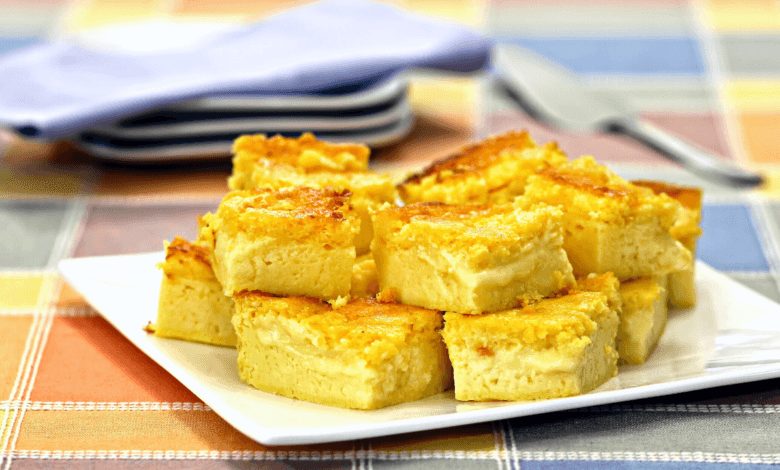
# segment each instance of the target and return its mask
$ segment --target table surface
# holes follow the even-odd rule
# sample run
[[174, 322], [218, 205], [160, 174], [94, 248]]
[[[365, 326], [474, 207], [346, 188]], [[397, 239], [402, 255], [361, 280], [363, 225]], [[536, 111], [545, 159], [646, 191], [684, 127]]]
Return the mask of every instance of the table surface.
[[[500, 468], [656, 468], [742, 468], [753, 465], [780, 464], [780, 380], [769, 380], [604, 407], [507, 420], [437, 431], [303, 447], [269, 447], [253, 442], [233, 429], [167, 373], [131, 345], [59, 277], [55, 267], [62, 258], [156, 251], [175, 235], [194, 237], [196, 216], [214, 209], [226, 191], [229, 159], [191, 165], [136, 167], [107, 164], [78, 152], [65, 143], [28, 143], [2, 132], [0, 146], [0, 468], [244, 468]], [[400, 3], [413, 10], [464, 22], [501, 40], [521, 43], [582, 74], [593, 88], [618, 90], [643, 117], [715, 154], [766, 173], [767, 185], [751, 192], [723, 188], [697, 178], [651, 151], [620, 137], [559, 133], [527, 118], [483, 76], [465, 77], [413, 72], [410, 98], [417, 117], [413, 132], [404, 142], [373, 152], [373, 169], [401, 175], [477, 139], [510, 129], [527, 128], [538, 142], [556, 140], [571, 157], [589, 153], [627, 177], [652, 178], [703, 186], [706, 193], [698, 258], [775, 301], [780, 301], [780, 99], [780, 4], [776, 0], [619, 2], [475, 0], [410, 0]], [[48, 39], [54, 31], [79, 30], [114, 22], [160, 16], [183, 18], [216, 17], [244, 21], [279, 10], [293, 2], [246, 2], [213, 0], [137, 1], [132, 8], [107, 0], [66, 3], [56, 0], [1, 0], [0, 5], [0, 54]]]

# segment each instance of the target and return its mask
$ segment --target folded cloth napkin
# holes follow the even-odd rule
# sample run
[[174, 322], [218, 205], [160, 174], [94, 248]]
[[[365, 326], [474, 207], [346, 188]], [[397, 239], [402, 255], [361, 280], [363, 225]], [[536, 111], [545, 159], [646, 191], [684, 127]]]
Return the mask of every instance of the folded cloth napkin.
[[143, 55], [112, 53], [88, 49], [65, 41], [47, 43], [7, 55], [0, 60], [0, 123], [27, 136], [48, 139], [64, 137], [93, 126], [112, 122], [120, 118], [187, 99], [224, 94], [248, 92], [274, 94], [303, 93], [356, 83], [396, 72], [407, 67], [424, 67], [465, 72], [477, 70], [488, 64], [491, 44], [488, 38], [454, 24], [415, 15], [390, 5], [356, 0], [329, 0], [294, 9], [268, 18], [246, 28], [224, 34], [197, 48], [181, 51]]

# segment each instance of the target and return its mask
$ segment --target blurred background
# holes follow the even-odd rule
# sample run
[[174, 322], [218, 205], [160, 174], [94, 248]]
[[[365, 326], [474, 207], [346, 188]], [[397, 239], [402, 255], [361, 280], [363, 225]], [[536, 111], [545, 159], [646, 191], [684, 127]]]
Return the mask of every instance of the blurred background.
[[[581, 1], [485, 0], [409, 0], [393, 2], [412, 11], [460, 22], [501, 42], [517, 43], [548, 58], [581, 75], [593, 89], [617, 91], [631, 107], [654, 124], [718, 156], [767, 172], [769, 181], [763, 191], [774, 191], [778, 184], [776, 167], [780, 140], [774, 138], [780, 126], [780, 8], [775, 0], [730, 1], [726, 0]], [[584, 135], [554, 131], [527, 118], [491, 81], [488, 72], [471, 76], [416, 70], [409, 71], [408, 99], [415, 122], [378, 144], [372, 161], [376, 170], [403, 173], [416, 168], [433, 157], [439, 157], [472, 140], [514, 128], [528, 128], [539, 143], [555, 139], [569, 155], [592, 154], [600, 161], [616, 165], [667, 167], [676, 166], [655, 152], [623, 138], [600, 135]], [[303, 3], [294, 1], [146, 0], [129, 3], [113, 0], [85, 0], [70, 2], [54, 0], [0, 0], [0, 55], [43, 41], [64, 37], [89, 47], [112, 50], [153, 50], [157, 47], [173, 47], [189, 35], [204, 38]], [[24, 141], [2, 130], [3, 184], [11, 185], [15, 165], [28, 165], [18, 176], [29, 179], [31, 161], [38, 161], [44, 174], [53, 161], [68, 164], [56, 170], [74, 180], [39, 179], [35, 184], [112, 185], [123, 171], [113, 167], [99, 176], [79, 177], [78, 171], [93, 171], [95, 162], [82, 154], [86, 147]]]

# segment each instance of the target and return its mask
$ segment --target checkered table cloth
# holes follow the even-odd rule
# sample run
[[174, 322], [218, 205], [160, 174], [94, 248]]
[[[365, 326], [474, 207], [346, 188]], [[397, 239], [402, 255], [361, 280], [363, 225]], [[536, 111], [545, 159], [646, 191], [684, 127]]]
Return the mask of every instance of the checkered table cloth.
[[[267, 447], [247, 439], [119, 334], [62, 280], [55, 268], [61, 258], [158, 251], [174, 234], [194, 238], [196, 216], [215, 208], [225, 191], [228, 163], [144, 168], [110, 166], [76, 152], [66, 144], [36, 144], [1, 134], [0, 145], [0, 469], [239, 468], [421, 468], [578, 469], [633, 468], [728, 469], [780, 463], [780, 380], [768, 380], [652, 399], [420, 433], [300, 447]], [[706, 193], [698, 258], [775, 301], [780, 301], [780, 172], [780, 4], [775, 0], [686, 2], [670, 0], [590, 3], [573, 0], [551, 2], [496, 0], [492, 2], [408, 0], [408, 8], [467, 22], [505, 42], [518, 42], [582, 74], [593, 87], [619, 91], [645, 118], [717, 155], [766, 172], [770, 179], [763, 189], [745, 192], [719, 187], [689, 174], [651, 151], [620, 137], [558, 133], [525, 117], [485, 78], [413, 75], [411, 98], [418, 120], [411, 137], [392, 147], [378, 150], [371, 159], [375, 170], [402, 174], [471, 141], [512, 128], [527, 128], [538, 142], [556, 140], [571, 157], [590, 153], [627, 178], [654, 178], [704, 187]], [[107, 0], [62, 5], [56, 0], [30, 2], [2, 0], [0, 5], [0, 54], [40, 41], [66, 18], [71, 29], [160, 14], [252, 17], [285, 5], [266, 1], [251, 6], [239, 1], [142, 1], [127, 9]]]

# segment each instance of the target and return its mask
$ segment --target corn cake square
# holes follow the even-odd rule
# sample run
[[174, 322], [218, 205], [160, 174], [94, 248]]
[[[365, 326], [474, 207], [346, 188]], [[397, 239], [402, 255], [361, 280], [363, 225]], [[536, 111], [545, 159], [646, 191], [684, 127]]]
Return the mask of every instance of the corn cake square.
[[200, 219], [199, 240], [209, 248], [213, 268], [227, 296], [243, 290], [259, 290], [276, 294], [307, 296], [325, 300], [331, 300], [349, 295], [353, 268], [356, 256], [353, 240], [359, 226], [359, 218], [349, 203], [349, 191], [321, 190], [303, 187], [277, 189], [265, 188], [243, 191], [233, 191], [226, 195], [215, 214], [207, 214]]
[[[632, 181], [635, 185], [649, 188], [656, 194], [665, 194], [681, 203], [681, 209], [675, 222], [670, 231], [671, 235], [691, 252], [695, 259], [697, 239], [702, 233], [700, 226], [703, 193], [700, 188], [680, 186], [654, 181]], [[695, 263], [692, 263], [689, 269], [670, 273], [668, 277], [668, 302], [670, 308], [686, 308], [695, 306], [696, 302], [695, 275]]]
[[600, 292], [587, 292], [575, 291], [556, 298], [548, 298], [522, 308], [477, 315], [466, 315], [450, 312], [444, 314], [445, 326], [442, 332], [454, 370], [455, 398], [464, 401], [515, 400], [537, 400], [577, 395], [589, 392], [603, 384], [616, 375], [618, 354], [615, 348], [615, 338], [619, 322], [617, 313], [609, 304], [607, 296]]
[[421, 172], [408, 177], [398, 188], [402, 199], [406, 204], [433, 201], [451, 204], [480, 203], [503, 203], [510, 202], [517, 196], [523, 194], [527, 178], [539, 170], [564, 163], [568, 161], [566, 155], [553, 143], [537, 146], [527, 132], [512, 131], [464, 148], [456, 154], [433, 164]]
[[336, 310], [324, 302], [302, 297], [278, 297], [254, 291], [247, 291], [235, 295], [236, 313], [232, 320], [238, 336], [238, 366], [241, 379], [260, 390], [288, 397], [327, 405], [359, 409], [374, 409], [416, 400], [439, 393], [452, 386], [452, 373], [447, 353], [440, 334], [442, 319], [440, 312], [368, 299], [357, 299]]
[[236, 346], [236, 336], [231, 321], [234, 310], [233, 298], [224, 295], [221, 286], [212, 269], [207, 249], [187, 241], [177, 236], [172, 242], [166, 244], [165, 250], [166, 254], [165, 259], [159, 266], [163, 271], [156, 323], [152, 326], [155, 336], [227, 346]]
[[418, 203], [402, 207], [385, 207], [374, 214], [374, 239], [372, 246], [380, 288], [380, 297], [394, 299], [404, 304], [439, 310], [472, 313], [502, 310], [514, 307], [525, 301], [541, 298], [574, 283], [571, 265], [564, 250], [561, 224], [562, 210], [543, 204], [531, 204], [521, 198], [516, 203], [496, 205], [448, 205], [440, 203]]
[[320, 171], [313, 171], [286, 163], [264, 158], [256, 158], [251, 162], [235, 168], [229, 182], [230, 189], [234, 190], [266, 187], [277, 188], [296, 186], [304, 186], [320, 189], [330, 187], [349, 190], [352, 194], [351, 202], [361, 219], [360, 231], [355, 238], [355, 244], [358, 255], [369, 251], [373, 233], [370, 211], [375, 210], [385, 203], [396, 203], [397, 192], [390, 176], [363, 171], [342, 172]]
[[648, 189], [632, 185], [595, 161], [592, 157], [583, 157], [569, 163], [542, 170], [528, 179], [525, 196], [531, 200], [562, 207], [563, 213], [564, 247], [577, 276], [593, 273], [613, 272], [619, 279], [660, 275], [689, 268], [693, 260], [690, 251], [674, 239], [670, 233], [680, 209], [680, 203], [664, 194], [656, 195]]
[[293, 166], [307, 172], [344, 172], [367, 171], [370, 152], [367, 146], [356, 144], [332, 144], [318, 140], [310, 133], [306, 133], [297, 138], [286, 138], [279, 135], [269, 138], [261, 134], [240, 136], [233, 142], [233, 171], [228, 184], [235, 189], [249, 189], [253, 187], [251, 179], [257, 159], [266, 159]]

